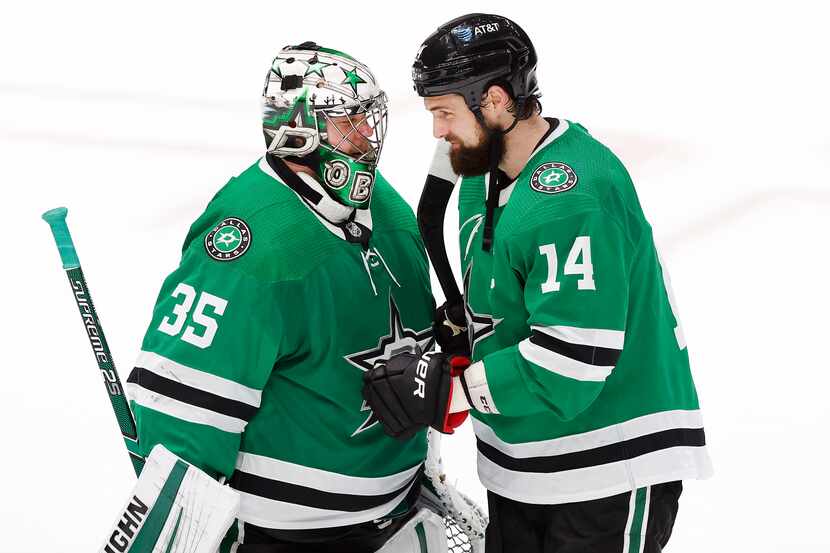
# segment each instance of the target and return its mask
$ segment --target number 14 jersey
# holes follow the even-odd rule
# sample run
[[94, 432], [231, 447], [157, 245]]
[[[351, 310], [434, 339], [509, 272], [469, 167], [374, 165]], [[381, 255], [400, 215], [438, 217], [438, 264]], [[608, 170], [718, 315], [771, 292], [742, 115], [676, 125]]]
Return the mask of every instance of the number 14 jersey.
[[479, 474], [483, 484], [494, 493], [520, 502], [546, 504], [591, 500], [658, 483], [689, 478], [706, 478], [711, 472], [698, 400], [689, 365], [689, 359], [668, 281], [628, 173], [617, 158], [578, 124], [550, 119], [553, 129], [537, 148], [516, 180], [501, 190], [495, 213], [492, 251], [483, 251], [488, 175], [464, 178], [459, 192], [460, 249], [474, 364], [469, 380], [477, 441]]

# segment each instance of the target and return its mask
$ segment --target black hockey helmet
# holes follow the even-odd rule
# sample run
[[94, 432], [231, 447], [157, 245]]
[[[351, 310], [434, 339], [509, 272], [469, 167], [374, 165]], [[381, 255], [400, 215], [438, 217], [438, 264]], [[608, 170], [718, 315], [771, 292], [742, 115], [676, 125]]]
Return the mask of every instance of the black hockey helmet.
[[441, 26], [425, 40], [419, 49], [413, 64], [412, 75], [415, 91], [422, 97], [456, 93], [463, 96], [468, 106], [476, 115], [480, 117], [480, 100], [487, 88], [494, 84], [507, 84], [517, 104], [517, 113], [522, 113], [525, 102], [532, 96], [540, 96], [536, 76], [537, 55], [528, 35], [514, 22], [502, 16], [479, 13], [473, 13], [456, 18]]

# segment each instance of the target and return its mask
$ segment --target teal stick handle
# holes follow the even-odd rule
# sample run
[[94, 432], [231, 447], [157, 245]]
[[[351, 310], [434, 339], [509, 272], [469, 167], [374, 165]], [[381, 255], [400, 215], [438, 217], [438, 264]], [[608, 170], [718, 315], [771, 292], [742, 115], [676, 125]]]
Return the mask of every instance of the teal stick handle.
[[58, 248], [64, 269], [67, 270], [80, 267], [79, 260], [66, 222], [66, 218], [68, 211], [66, 207], [59, 207], [46, 212], [41, 216], [50, 226], [54, 238]]

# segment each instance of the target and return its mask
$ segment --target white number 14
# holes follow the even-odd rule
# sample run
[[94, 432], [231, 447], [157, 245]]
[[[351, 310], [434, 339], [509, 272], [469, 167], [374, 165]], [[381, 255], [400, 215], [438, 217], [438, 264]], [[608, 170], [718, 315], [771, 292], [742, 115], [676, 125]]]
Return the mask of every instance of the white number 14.
[[[575, 240], [567, 257], [563, 271], [563, 275], [581, 275], [576, 287], [580, 290], [596, 290], [595, 283], [593, 277], [593, 267], [591, 257], [590, 236], [579, 236]], [[539, 247], [539, 252], [547, 258], [548, 268], [548, 278], [541, 286], [542, 293], [554, 292], [560, 290], [561, 283], [557, 280], [558, 264], [556, 245], [552, 243]]]

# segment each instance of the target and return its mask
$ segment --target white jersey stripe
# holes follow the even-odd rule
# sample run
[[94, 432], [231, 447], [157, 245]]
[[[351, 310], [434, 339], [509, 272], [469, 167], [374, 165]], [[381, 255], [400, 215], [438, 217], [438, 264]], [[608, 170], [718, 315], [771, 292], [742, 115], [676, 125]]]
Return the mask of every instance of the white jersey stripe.
[[547, 326], [534, 326], [530, 328], [547, 334], [563, 341], [575, 344], [622, 350], [624, 343], [625, 335], [624, 331], [582, 328], [561, 325]]
[[613, 366], [599, 366], [587, 364], [565, 356], [533, 343], [528, 338], [519, 342], [519, 351], [524, 359], [547, 370], [568, 378], [581, 381], [603, 382], [613, 370]]
[[481, 482], [490, 491], [516, 501], [535, 504], [556, 504], [592, 500], [610, 496], [653, 484], [688, 479], [703, 479], [712, 475], [711, 463], [705, 447], [678, 446], [653, 452], [631, 459], [589, 467], [551, 473], [533, 473], [513, 471], [499, 466], [480, 453], [478, 457], [478, 471]]
[[649, 414], [607, 427], [583, 433], [552, 439], [521, 443], [509, 443], [500, 439], [490, 427], [477, 419], [473, 419], [473, 425], [477, 438], [505, 454], [515, 458], [547, 457], [587, 450], [667, 430], [682, 428], [698, 429], [704, 427], [700, 410], [674, 410]]
[[242, 433], [247, 425], [246, 421], [182, 402], [153, 392], [133, 383], [125, 383], [125, 390], [129, 398], [133, 400], [139, 405], [187, 422], [211, 426], [223, 431], [233, 433]]
[[256, 407], [260, 406], [262, 391], [235, 382], [179, 363], [153, 352], [141, 351], [135, 365], [160, 376], [179, 383], [229, 399], [235, 400]]
[[646, 493], [644, 511], [643, 517], [640, 530], [640, 540], [638, 553], [643, 553], [646, 540], [646, 536], [648, 525], [648, 520], [650, 504], [651, 486], [647, 486], [646, 489]]
[[621, 553], [629, 553], [630, 543], [630, 534], [634, 516], [636, 507], [636, 501], [637, 489], [630, 491], [628, 514], [624, 532], [624, 538], [623, 547]]
[[309, 467], [250, 453], [240, 452], [237, 459], [236, 468], [247, 473], [278, 481], [307, 487], [326, 492], [368, 496], [381, 495], [393, 492], [411, 480], [420, 468], [420, 464], [399, 473], [375, 478], [351, 476]]
[[239, 519], [261, 527], [291, 530], [316, 529], [357, 524], [381, 518], [394, 510], [405, 497], [414, 483], [406, 487], [401, 493], [385, 504], [364, 511], [350, 512], [322, 509], [274, 500], [239, 491], [241, 498]]

